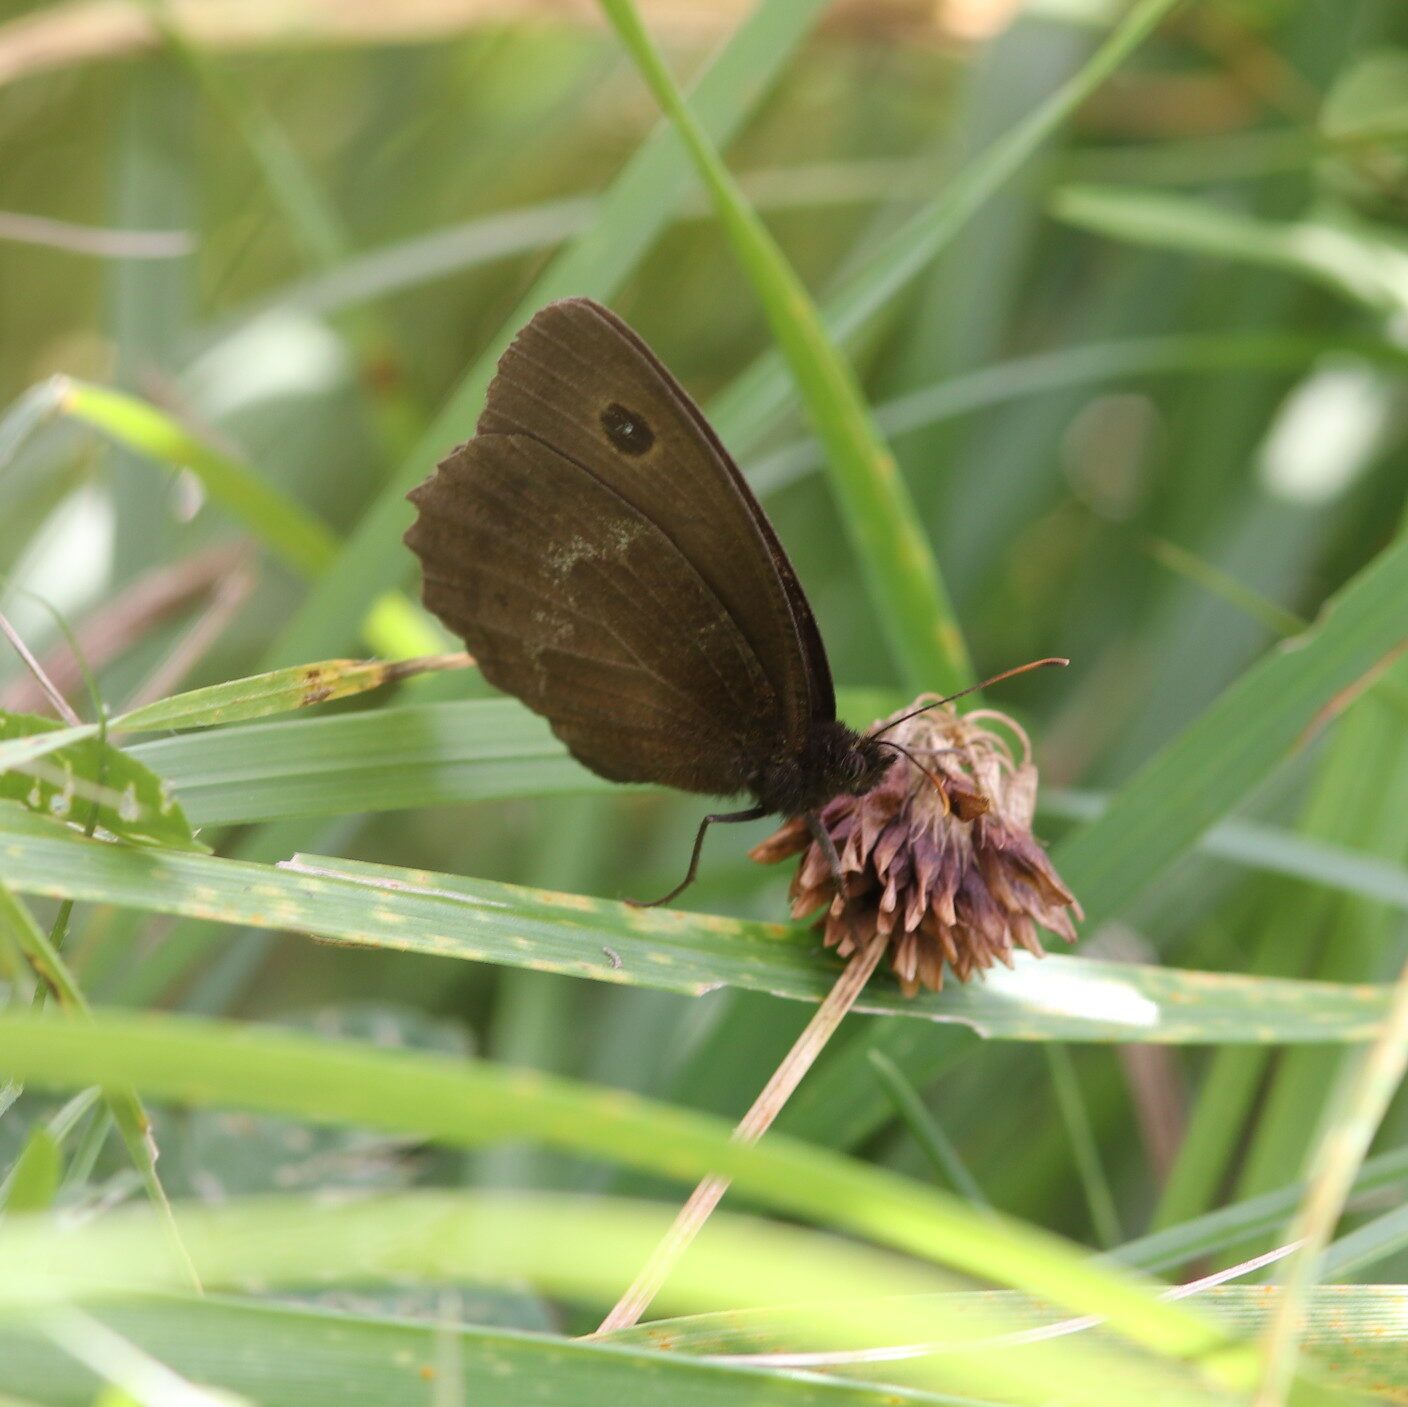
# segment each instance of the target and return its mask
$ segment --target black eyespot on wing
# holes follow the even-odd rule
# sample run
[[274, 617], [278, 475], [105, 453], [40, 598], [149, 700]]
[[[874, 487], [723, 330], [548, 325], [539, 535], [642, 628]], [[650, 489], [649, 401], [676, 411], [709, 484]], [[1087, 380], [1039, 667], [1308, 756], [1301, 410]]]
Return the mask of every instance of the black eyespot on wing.
[[635, 456], [645, 454], [655, 442], [655, 435], [643, 416], [617, 402], [612, 402], [601, 412], [600, 422], [608, 437], [616, 448], [624, 453]]
[[[542, 308], [517, 335], [500, 362], [476, 430], [476, 439], [508, 435], [527, 435], [571, 460], [667, 534], [733, 621], [766, 678], [772, 701], [747, 711], [762, 735], [783, 737], [791, 750], [801, 746], [816, 723], [835, 719], [835, 705], [825, 653], [807, 602], [773, 530], [720, 441], [683, 389], [635, 333], [610, 311], [586, 299], [567, 299]], [[635, 444], [624, 443], [610, 432], [629, 419]], [[770, 719], [766, 730], [756, 720], [761, 713]], [[661, 473], [641, 472], [658, 461]]]

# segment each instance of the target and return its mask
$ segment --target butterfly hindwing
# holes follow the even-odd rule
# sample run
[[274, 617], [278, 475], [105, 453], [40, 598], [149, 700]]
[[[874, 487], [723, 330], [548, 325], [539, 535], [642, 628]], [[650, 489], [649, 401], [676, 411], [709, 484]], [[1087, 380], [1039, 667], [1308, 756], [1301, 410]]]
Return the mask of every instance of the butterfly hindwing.
[[729, 617], [674, 545], [651, 523], [579, 467], [534, 439], [516, 435], [479, 436], [455, 452], [413, 497], [421, 513], [407, 540], [423, 561], [425, 603], [470, 649], [488, 680], [545, 716], [581, 762], [612, 780], [657, 782], [689, 790], [728, 794], [747, 786], [752, 738], [778, 725], [770, 687]]

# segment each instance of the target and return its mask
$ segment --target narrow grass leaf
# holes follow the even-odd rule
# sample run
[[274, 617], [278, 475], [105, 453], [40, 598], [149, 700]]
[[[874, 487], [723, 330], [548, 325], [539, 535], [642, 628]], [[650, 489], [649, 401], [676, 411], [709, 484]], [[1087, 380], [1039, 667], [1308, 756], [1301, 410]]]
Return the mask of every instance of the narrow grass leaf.
[[[1306, 1306], [1306, 1344], [1313, 1357], [1306, 1370], [1315, 1381], [1336, 1388], [1385, 1394], [1394, 1401], [1408, 1383], [1408, 1360], [1403, 1353], [1408, 1336], [1404, 1315], [1408, 1307], [1408, 1287], [1397, 1285], [1348, 1285], [1317, 1288]], [[614, 1334], [611, 1341], [707, 1358], [730, 1354], [765, 1364], [770, 1355], [784, 1362], [801, 1348], [793, 1320], [773, 1309], [730, 1311], [665, 1319]], [[1278, 1297], [1261, 1286], [1226, 1285], [1209, 1288], [1196, 1296], [1195, 1304], [1234, 1331], [1250, 1335], [1263, 1328], [1278, 1304]], [[961, 1330], [975, 1296], [960, 1292], [932, 1296], [896, 1307], [917, 1317], [927, 1312], [933, 1338]], [[837, 1370], [848, 1377], [874, 1374], [881, 1364], [867, 1362], [863, 1353], [833, 1354]], [[1013, 1312], [1039, 1313], [1039, 1306], [1011, 1292], [994, 1292], [988, 1303], [1012, 1306]], [[891, 1374], [897, 1370], [891, 1360], [881, 1371]]]
[[65, 378], [61, 384], [61, 409], [68, 416], [96, 428], [122, 446], [174, 471], [188, 470], [198, 478], [206, 492], [269, 549], [301, 574], [312, 576], [323, 570], [337, 553], [336, 536], [323, 523], [232, 456], [208, 445], [158, 408], [122, 391]]
[[1350, 692], [1405, 643], [1403, 602], [1408, 599], [1408, 542], [1407, 538], [1386, 549], [1329, 601], [1307, 632], [1273, 648], [1155, 757], [1114, 797], [1100, 818], [1054, 847], [1055, 865], [1084, 907], [1091, 927], [1116, 915], [1195, 844], [1210, 827], [1243, 801], [1348, 699]]
[[[1182, 0], [1141, 0], [1126, 13], [1080, 69], [1046, 99], [947, 182], [943, 190], [878, 243], [855, 273], [845, 280], [823, 307], [823, 319], [830, 336], [843, 345], [934, 261], [979, 212], [1020, 172], [1029, 160], [1154, 31]], [[788, 400], [790, 380], [782, 355], [772, 352], [763, 355], [712, 404], [716, 425], [727, 441], [732, 435], [742, 444], [754, 442]]]
[[[1198, 841], [1198, 851], [1206, 856], [1384, 903], [1408, 912], [1408, 868], [1382, 857], [1288, 829], [1236, 818], [1218, 822]], [[1051, 788], [1042, 793], [1039, 812], [1048, 817], [1092, 821], [1106, 813], [1111, 795], [1071, 788]]]
[[[434, 1402], [433, 1386], [444, 1379], [447, 1353], [474, 1388], [474, 1407], [517, 1407], [534, 1397], [585, 1407], [619, 1407], [624, 1402], [653, 1402], [689, 1407], [878, 1407], [871, 1386], [699, 1362], [689, 1357], [464, 1323], [420, 1323], [403, 1316], [380, 1317], [214, 1297], [199, 1301], [112, 1305], [93, 1311], [99, 1321], [186, 1377], [269, 1407], [380, 1407], [399, 1402]], [[33, 1331], [0, 1324], [0, 1355], [9, 1388], [48, 1402], [90, 1402], [95, 1385], [94, 1376]], [[892, 1407], [940, 1407], [951, 1400], [916, 1389], [894, 1388], [889, 1391]], [[481, 1297], [469, 1291], [446, 1291], [439, 1303], [452, 1314], [472, 1318]]]
[[[62, 377], [55, 384], [59, 410], [75, 420], [94, 427], [125, 448], [175, 472], [187, 469], [198, 478], [207, 494], [268, 549], [301, 575], [317, 576], [336, 559], [339, 544], [334, 533], [316, 517], [229, 454], [206, 443], [156, 407], [122, 391]], [[441, 638], [407, 600], [393, 596], [377, 603], [380, 628], [373, 643], [388, 654], [431, 654], [441, 648]]]
[[[1299, 1182], [1226, 1205], [1175, 1225], [1156, 1230], [1124, 1244], [1110, 1253], [1114, 1259], [1150, 1272], [1159, 1272], [1185, 1265], [1265, 1234], [1281, 1230], [1306, 1193], [1306, 1183]], [[1375, 1206], [1390, 1197], [1401, 1200], [1408, 1185], [1408, 1149], [1399, 1149], [1365, 1160], [1351, 1185], [1351, 1199]]]
[[809, 416], [825, 449], [832, 485], [876, 613], [899, 666], [913, 687], [953, 692], [972, 683], [971, 663], [949, 597], [898, 466], [876, 429], [854, 373], [831, 342], [807, 290], [721, 160], [647, 34], [632, 0], [602, 0], [602, 6], [659, 104], [674, 123], [711, 194], [724, 229], [765, 310], [771, 329], [789, 363]]
[[[831, 988], [837, 967], [812, 933], [773, 925], [653, 909], [442, 874], [302, 856], [299, 869], [105, 844], [13, 809], [0, 812], [0, 879], [22, 892], [96, 901], [214, 921], [306, 933], [353, 944], [550, 971], [601, 981], [695, 994], [728, 985], [814, 1003]], [[888, 975], [877, 975], [857, 1004], [857, 1010], [963, 1022], [987, 1035], [1009, 1039], [1147, 1042], [1360, 1042], [1375, 1036], [1389, 1000], [1384, 988], [1246, 977], [1054, 956], [994, 970], [983, 980], [906, 1000]]]
[[[137, 1092], [125, 1081], [100, 1074], [83, 1084], [102, 1085], [105, 1102], [152, 1206], [161, 1221], [166, 1244], [179, 1264], [182, 1284], [199, 1289], [199, 1282], [173, 1220], [170, 1203], [156, 1168], [158, 1153], [149, 1116]], [[66, 963], [25, 906], [4, 885], [0, 883], [0, 929], [21, 948], [48, 990], [52, 991], [63, 1009], [66, 1024], [89, 1024], [92, 1010]]]
[[[1215, 371], [1244, 371], [1304, 368], [1332, 355], [1408, 373], [1408, 350], [1382, 339], [1330, 334], [1310, 336], [1273, 332], [1232, 334], [1181, 334], [1158, 337], [1136, 337], [1073, 345], [1013, 358], [916, 388], [874, 406], [875, 424], [888, 435], [900, 435], [1027, 398], [1105, 382], [1127, 383], [1155, 376], [1194, 375]], [[775, 492], [819, 468], [825, 457], [820, 443], [802, 438], [748, 460], [748, 480], [759, 494]]]
[[[136, 744], [128, 750], [166, 780], [195, 824], [207, 825], [368, 812], [523, 797], [622, 791], [578, 765], [541, 720], [513, 700], [492, 699], [395, 706], [360, 714], [226, 728], [197, 737], [177, 737]], [[1213, 825], [1197, 842], [1199, 852], [1240, 865], [1315, 883], [1408, 909], [1408, 871], [1386, 859], [1257, 822], [1230, 819]], [[1110, 794], [1068, 789], [1045, 789], [1038, 800], [1044, 817], [1091, 822], [1110, 805]], [[891, 706], [865, 692], [841, 691], [842, 713], [861, 726]]]
[[[102, 1078], [128, 1080], [154, 1096], [295, 1115], [318, 1122], [350, 1122], [468, 1147], [505, 1136], [532, 1137], [576, 1152], [684, 1178], [716, 1172], [729, 1175], [739, 1188], [786, 1212], [844, 1229], [913, 1256], [1031, 1291], [1065, 1307], [1108, 1317], [1112, 1327], [1149, 1348], [1190, 1357], [1229, 1346], [1212, 1328], [1184, 1310], [1155, 1301], [1134, 1278], [1097, 1265], [1054, 1237], [970, 1208], [959, 1200], [883, 1171], [779, 1136], [748, 1147], [732, 1142], [727, 1122], [545, 1074], [187, 1018], [111, 1015], [80, 1023], [0, 1013], [0, 1069], [25, 1080], [66, 1087]], [[19, 1304], [52, 1274], [62, 1286], [66, 1270], [32, 1254], [10, 1234], [0, 1248], [8, 1263], [0, 1280], [0, 1294]], [[1226, 1382], [1245, 1384], [1252, 1361], [1244, 1352], [1218, 1357], [1214, 1371]], [[77, 1249], [63, 1259], [69, 1276], [92, 1261]], [[573, 1254], [571, 1264], [585, 1266], [590, 1258]], [[199, 1246], [199, 1220], [189, 1232]]]
[[0, 1213], [24, 1213], [44, 1210], [51, 1206], [57, 1194], [62, 1173], [62, 1163], [58, 1141], [47, 1128], [40, 1126], [32, 1130], [0, 1186]]
[[1408, 1067], [1408, 969], [1405, 965], [1395, 986], [1394, 997], [1382, 1031], [1365, 1055], [1314, 1154], [1307, 1193], [1291, 1228], [1291, 1238], [1300, 1245], [1281, 1278], [1281, 1298], [1267, 1325], [1264, 1341], [1264, 1368], [1256, 1399], [1257, 1407], [1278, 1407], [1289, 1398], [1304, 1330], [1304, 1308], [1319, 1274], [1319, 1260], [1343, 1211], [1350, 1190]]
[[293, 711], [372, 690], [425, 673], [466, 667], [473, 664], [467, 655], [462, 653], [393, 661], [330, 660], [239, 679], [159, 700], [122, 714], [109, 723], [110, 731], [139, 732], [188, 728], [207, 728]]
[[165, 781], [148, 767], [106, 741], [40, 716], [0, 712], [0, 797], [64, 821], [86, 822], [91, 814], [106, 831], [129, 840], [186, 849], [205, 849], [193, 837], [191, 826], [179, 802], [171, 794]]
[[1221, 209], [1195, 197], [1120, 187], [1066, 187], [1053, 199], [1052, 210], [1058, 219], [1121, 241], [1248, 262], [1286, 271], [1311, 280], [1379, 313], [1392, 314], [1408, 311], [1408, 252], [1389, 232], [1344, 214], [1277, 223]]

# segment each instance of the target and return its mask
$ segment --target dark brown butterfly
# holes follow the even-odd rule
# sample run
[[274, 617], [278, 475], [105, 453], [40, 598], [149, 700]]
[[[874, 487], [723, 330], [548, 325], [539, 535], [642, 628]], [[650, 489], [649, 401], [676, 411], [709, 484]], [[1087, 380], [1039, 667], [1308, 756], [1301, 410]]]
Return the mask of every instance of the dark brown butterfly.
[[717, 796], [751, 792], [755, 806], [703, 818], [685, 880], [658, 903], [673, 898], [694, 879], [707, 825], [778, 814], [809, 816], [838, 793], [863, 793], [877, 783], [893, 760], [892, 744], [858, 734], [837, 719], [830, 668], [811, 609], [770, 523], [702, 412], [638, 336], [609, 310], [585, 298], [545, 306], [517, 335], [501, 360], [473, 439], [452, 452], [410, 497], [420, 513], [405, 540], [423, 563], [425, 605], [468, 646], [489, 681], [547, 718], [554, 732], [583, 765], [611, 781], [654, 783]]

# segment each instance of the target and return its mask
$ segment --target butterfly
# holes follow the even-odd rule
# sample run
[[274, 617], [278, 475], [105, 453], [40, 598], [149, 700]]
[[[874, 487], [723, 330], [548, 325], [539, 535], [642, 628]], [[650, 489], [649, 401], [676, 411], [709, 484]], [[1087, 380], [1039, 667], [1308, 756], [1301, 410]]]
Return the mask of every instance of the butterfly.
[[815, 813], [835, 795], [870, 791], [894, 762], [894, 746], [838, 721], [831, 672], [815, 618], [776, 532], [703, 413], [639, 336], [615, 314], [588, 298], [570, 298], [544, 306], [519, 332], [501, 358], [473, 438], [453, 451], [409, 497], [419, 513], [404, 540], [422, 562], [424, 604], [467, 646], [488, 681], [542, 715], [578, 762], [612, 782], [645, 782], [718, 797], [748, 794], [753, 805], [703, 817], [684, 880], [655, 903], [671, 901], [695, 879], [708, 826], [772, 815], [807, 816], [839, 879], [839, 860]]

